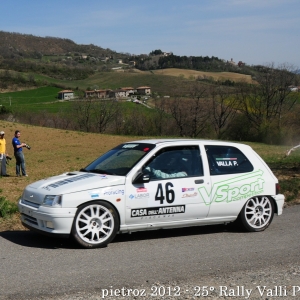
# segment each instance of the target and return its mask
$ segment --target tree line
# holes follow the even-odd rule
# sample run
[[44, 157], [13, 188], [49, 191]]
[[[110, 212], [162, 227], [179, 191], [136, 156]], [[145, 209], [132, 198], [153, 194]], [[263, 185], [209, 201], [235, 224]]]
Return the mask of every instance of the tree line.
[[[86, 79], [95, 72], [93, 68], [89, 66], [83, 65], [73, 61], [49, 62], [43, 62], [39, 61], [35, 62], [27, 60], [20, 59], [14, 58], [6, 59], [0, 60], [0, 68], [8, 72], [9, 74], [9, 70], [19, 72], [32, 73], [36, 73], [45, 75], [49, 76], [53, 78], [64, 80], [75, 80]], [[21, 74], [19, 78], [22, 78]]]
[[240, 73], [248, 75], [255, 75], [255, 68], [245, 65], [244, 63], [239, 66], [229, 63], [217, 57], [213, 56], [212, 57], [206, 56], [179, 56], [172, 53], [168, 55], [164, 56], [162, 50], [156, 50], [151, 52], [149, 56], [138, 56], [134, 58], [136, 65], [136, 69], [147, 70], [174, 68], [187, 69], [218, 72], [223, 71], [231, 72]]

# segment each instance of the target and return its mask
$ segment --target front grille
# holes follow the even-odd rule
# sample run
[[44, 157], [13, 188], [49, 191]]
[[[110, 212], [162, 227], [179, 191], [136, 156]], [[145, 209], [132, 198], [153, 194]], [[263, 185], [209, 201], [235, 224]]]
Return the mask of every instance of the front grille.
[[41, 205], [36, 203], [23, 199], [22, 198], [22, 203], [32, 207], [37, 208]]
[[24, 219], [24, 221], [26, 221], [32, 224], [37, 225], [38, 225], [37, 219], [32, 217], [25, 214], [22, 214], [22, 215]]

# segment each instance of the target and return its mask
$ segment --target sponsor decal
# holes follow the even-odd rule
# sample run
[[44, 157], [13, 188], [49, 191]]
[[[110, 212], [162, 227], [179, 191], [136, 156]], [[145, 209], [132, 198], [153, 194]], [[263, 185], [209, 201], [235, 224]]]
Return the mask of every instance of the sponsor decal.
[[193, 193], [186, 193], [182, 195], [182, 198], [196, 197], [198, 194], [199, 193], [195, 192]]
[[228, 161], [229, 159], [229, 161], [233, 160], [237, 160], [237, 158], [216, 158], [217, 161], [224, 160], [224, 161]]
[[102, 174], [100, 175], [96, 175], [102, 179], [107, 179], [107, 175], [106, 174]]
[[182, 192], [185, 192], [194, 191], [194, 188], [182, 188]]
[[216, 162], [219, 167], [227, 167], [238, 166], [237, 159], [238, 158], [216, 158]]
[[156, 207], [146, 208], [132, 209], [131, 212], [131, 217], [142, 217], [147, 216], [166, 215], [177, 214], [181, 213], [185, 213], [185, 205], [178, 205], [176, 206]]
[[136, 190], [138, 192], [136, 193], [147, 192], [147, 189], [145, 188], [139, 188]]
[[100, 192], [99, 190], [95, 190], [93, 191], [89, 191], [89, 194], [91, 198], [99, 198]]
[[125, 144], [125, 146], [124, 144], [122, 148], [136, 148], [134, 147], [138, 146], [138, 144]]
[[150, 197], [150, 194], [148, 193], [142, 193], [138, 194], [133, 194], [129, 195], [129, 197], [131, 200], [134, 199], [145, 199]]
[[198, 189], [200, 196], [205, 204], [208, 205], [212, 204], [214, 202], [228, 202], [237, 201], [250, 198], [251, 197], [258, 194], [262, 194], [264, 190], [263, 186], [265, 181], [262, 177], [263, 173], [262, 169], [257, 171], [253, 172], [242, 175], [237, 176], [226, 180], [214, 183], [210, 190], [205, 188], [207, 187], [202, 186]]
[[126, 190], [121, 189], [118, 189], [114, 190], [107, 190], [103, 192], [103, 195], [109, 196], [114, 195], [120, 195], [118, 194], [124, 195], [125, 191]]
[[77, 176], [73, 176], [67, 179], [61, 180], [44, 187], [42, 188], [49, 190], [49, 188], [57, 188], [63, 185], [78, 181], [86, 179], [92, 177], [96, 176], [98, 175], [88, 173], [90, 174], [85, 174]]

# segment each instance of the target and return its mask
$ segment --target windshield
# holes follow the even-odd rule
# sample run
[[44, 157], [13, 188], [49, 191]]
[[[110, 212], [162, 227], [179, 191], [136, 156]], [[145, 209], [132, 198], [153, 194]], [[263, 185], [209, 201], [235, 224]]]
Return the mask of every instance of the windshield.
[[109, 151], [101, 156], [93, 162], [83, 169], [80, 170], [80, 171], [112, 175], [118, 175], [123, 176], [127, 174], [136, 164], [140, 160], [156, 146], [154, 144], [138, 143], [125, 143], [127, 144], [122, 144]]

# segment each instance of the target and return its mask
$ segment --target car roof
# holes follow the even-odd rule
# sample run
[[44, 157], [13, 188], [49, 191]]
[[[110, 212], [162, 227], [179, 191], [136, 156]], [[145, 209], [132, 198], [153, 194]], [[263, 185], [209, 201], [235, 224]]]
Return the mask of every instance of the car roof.
[[194, 143], [214, 145], [233, 145], [238, 146], [236, 145], [250, 146], [240, 143], [233, 142], [227, 141], [211, 140], [199, 139], [147, 139], [143, 140], [140, 140], [130, 141], [126, 143], [139, 143], [156, 144], [156, 145], [160, 144], [179, 145], [183, 144], [184, 145], [188, 144], [192, 142], [194, 145]]

